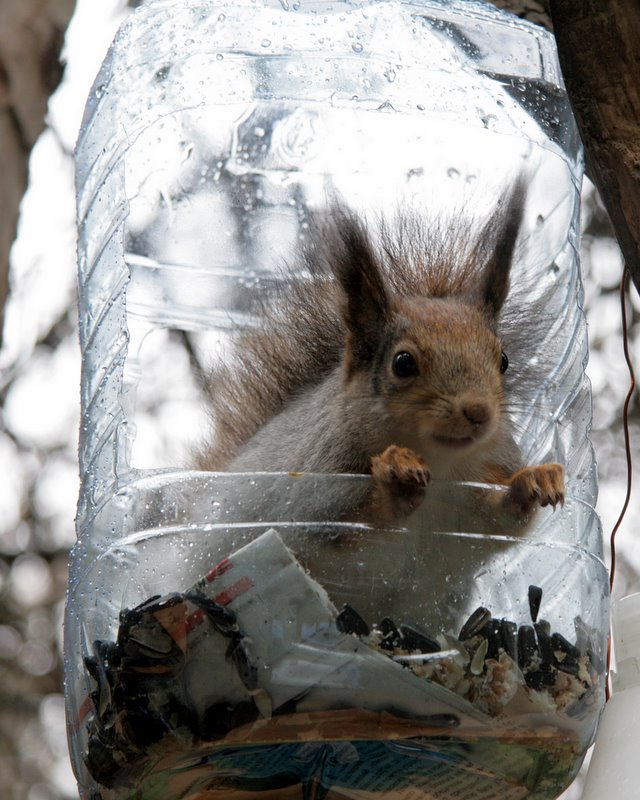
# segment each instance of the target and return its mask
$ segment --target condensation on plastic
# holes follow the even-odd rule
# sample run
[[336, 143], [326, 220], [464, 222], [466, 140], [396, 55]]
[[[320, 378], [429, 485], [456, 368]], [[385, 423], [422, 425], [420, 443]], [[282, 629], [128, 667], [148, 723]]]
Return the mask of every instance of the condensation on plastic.
[[[591, 394], [584, 373], [587, 349], [577, 248], [581, 154], [550, 34], [476, 2], [336, 2], [149, 0], [122, 25], [88, 101], [77, 151], [81, 347], [83, 355], [78, 542], [72, 555], [66, 625], [67, 696], [72, 757], [83, 792], [96, 787], [84, 766], [87, 733], [79, 719], [93, 688], [82, 662], [94, 641], [115, 639], [120, 612], [162, 592], [186, 590], [211, 565], [269, 527], [276, 527], [294, 553], [313, 558], [317, 577], [338, 607], [346, 601], [368, 616], [400, 608], [429, 629], [456, 630], [476, 605], [490, 606], [494, 616], [527, 622], [527, 586], [543, 587], [546, 619], [568, 637], [577, 616], [599, 633], [599, 648], [605, 645], [607, 594], [600, 526], [593, 509], [597, 493], [593, 454], [588, 439]], [[551, 322], [528, 365], [539, 376], [528, 402], [514, 410], [519, 443], [528, 464], [557, 459], [567, 466], [568, 497], [564, 509], [540, 511], [535, 531], [517, 540], [497, 534], [490, 518], [451, 509], [468, 507], [474, 487], [452, 484], [430, 486], [429, 502], [398, 540], [370, 536], [362, 550], [336, 565], [325, 539], [310, 534], [332, 527], [309, 497], [319, 498], [367, 478], [328, 476], [208, 475], [136, 461], [136, 395], [145, 379], [140, 353], [149, 336], [165, 329], [184, 331], [224, 354], [239, 327], [252, 323], [257, 298], [276, 280], [282, 261], [291, 262], [306, 210], [322, 207], [332, 191], [368, 216], [407, 205], [445, 216], [462, 208], [487, 215], [506, 186], [522, 170], [529, 178], [522, 253], [511, 280], [531, 285], [530, 301], [544, 308]], [[572, 777], [593, 734], [599, 708], [593, 708], [580, 727], [581, 747], [565, 777]], [[386, 586], [371, 596], [369, 585]]]

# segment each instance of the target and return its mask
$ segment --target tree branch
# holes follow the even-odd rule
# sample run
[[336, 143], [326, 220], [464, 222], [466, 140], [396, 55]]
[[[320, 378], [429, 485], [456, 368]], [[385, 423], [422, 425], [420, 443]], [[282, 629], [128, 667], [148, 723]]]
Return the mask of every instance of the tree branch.
[[598, 189], [612, 222], [619, 244], [636, 287], [640, 288], [640, 3], [624, 0], [551, 0], [551, 12], [563, 75], [585, 147], [588, 173]]
[[73, 10], [75, 0], [0, 0], [0, 340], [1, 344], [4, 306], [8, 290], [9, 252], [15, 237], [19, 206], [27, 184], [27, 167], [30, 150], [43, 128], [48, 98], [59, 82], [62, 72], [59, 56], [64, 37], [64, 32]]

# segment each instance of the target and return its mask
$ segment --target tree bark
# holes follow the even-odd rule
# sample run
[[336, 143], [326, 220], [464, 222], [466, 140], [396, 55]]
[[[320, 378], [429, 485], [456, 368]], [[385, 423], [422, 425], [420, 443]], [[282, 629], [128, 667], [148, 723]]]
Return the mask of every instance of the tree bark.
[[62, 67], [59, 59], [65, 31], [74, 7], [74, 0], [0, 0], [0, 343], [2, 334], [5, 302], [8, 290], [9, 251], [15, 238], [19, 206], [27, 184], [28, 160], [31, 148], [44, 127], [48, 97], [57, 86], [62, 75]]
[[552, 0], [551, 11], [563, 75], [585, 147], [588, 173], [598, 189], [612, 222], [619, 244], [635, 285], [640, 290], [640, 3], [634, 0]]
[[540, 25], [552, 31], [552, 26], [551, 17], [549, 11], [549, 0], [487, 0], [493, 5], [501, 9], [509, 12], [521, 18]]

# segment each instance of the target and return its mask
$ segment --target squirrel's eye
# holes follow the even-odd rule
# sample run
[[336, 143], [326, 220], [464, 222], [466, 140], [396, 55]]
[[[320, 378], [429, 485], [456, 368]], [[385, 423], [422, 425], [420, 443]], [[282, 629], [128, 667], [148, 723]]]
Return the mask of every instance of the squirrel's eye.
[[509, 365], [509, 361], [507, 356], [505, 352], [503, 351], [501, 355], [501, 362], [500, 371], [504, 374], [507, 370]]
[[418, 365], [414, 357], [411, 353], [404, 351], [396, 353], [393, 359], [393, 371], [395, 375], [401, 378], [407, 378], [416, 376], [419, 372]]

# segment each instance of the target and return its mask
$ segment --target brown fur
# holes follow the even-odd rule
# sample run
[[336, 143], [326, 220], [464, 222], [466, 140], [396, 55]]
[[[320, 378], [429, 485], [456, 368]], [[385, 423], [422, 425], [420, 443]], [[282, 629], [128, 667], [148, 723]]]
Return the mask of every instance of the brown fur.
[[[326, 217], [312, 221], [310, 237], [302, 254], [304, 269], [289, 277], [265, 306], [260, 328], [242, 333], [232, 358], [212, 371], [209, 382], [216, 436], [201, 449], [196, 464], [206, 470], [357, 472], [391, 476], [387, 483], [418, 484], [422, 492], [426, 474], [445, 479], [498, 482], [511, 486], [513, 503], [525, 513], [531, 505], [561, 502], [563, 496], [558, 464], [527, 469], [527, 478], [514, 478], [522, 468], [505, 411], [505, 384], [501, 368], [500, 312], [509, 291], [509, 274], [521, 221], [524, 196], [523, 182], [519, 180], [502, 206], [475, 238], [460, 232], [465, 226], [425, 228], [415, 216], [406, 213], [380, 225], [377, 243], [360, 220], [337, 203]], [[417, 374], [398, 376], [393, 365], [398, 354], [409, 354]]]

